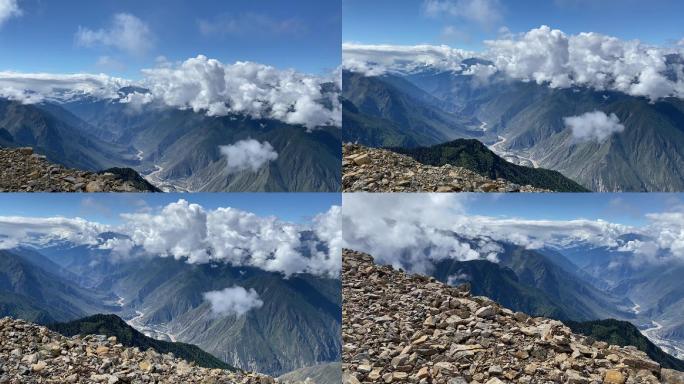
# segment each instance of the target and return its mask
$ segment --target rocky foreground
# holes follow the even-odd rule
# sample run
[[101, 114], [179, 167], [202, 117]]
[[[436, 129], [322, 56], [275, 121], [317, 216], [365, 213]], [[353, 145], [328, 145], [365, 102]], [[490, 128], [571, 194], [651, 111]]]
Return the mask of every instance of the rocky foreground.
[[684, 373], [662, 368], [634, 347], [618, 347], [574, 334], [559, 321], [533, 317], [503, 308], [487, 298], [471, 296], [467, 286], [452, 287], [425, 276], [410, 275], [387, 266], [375, 265], [370, 255], [345, 250], [343, 254], [343, 380], [345, 384], [368, 383], [446, 383], [450, 384], [553, 383], [607, 383], [612, 384], [635, 383], [684, 383]]
[[438, 167], [421, 164], [410, 157], [382, 149], [370, 148], [355, 144], [343, 144], [343, 192], [358, 192], [362, 191], [371, 192], [549, 192], [548, 190], [537, 188], [529, 185], [523, 186], [502, 179], [492, 180], [467, 169], [450, 165]]
[[267, 384], [276, 383], [273, 378], [254, 373], [234, 372], [217, 369], [201, 368], [176, 358], [171, 354], [160, 354], [151, 349], [142, 352], [137, 348], [127, 348], [118, 343], [115, 337], [92, 335], [81, 337], [66, 338], [44, 327], [7, 317], [0, 320], [0, 383], [105, 383], [109, 384], [122, 383], [191, 383], [214, 384], [232, 383], [251, 384]]
[[0, 192], [130, 192], [153, 191], [157, 189], [136, 174], [133, 178], [128, 173], [136, 173], [129, 169], [117, 169], [118, 173], [108, 172], [97, 173], [67, 168], [51, 163], [42, 155], [37, 154], [28, 146], [23, 148], [0, 148]]

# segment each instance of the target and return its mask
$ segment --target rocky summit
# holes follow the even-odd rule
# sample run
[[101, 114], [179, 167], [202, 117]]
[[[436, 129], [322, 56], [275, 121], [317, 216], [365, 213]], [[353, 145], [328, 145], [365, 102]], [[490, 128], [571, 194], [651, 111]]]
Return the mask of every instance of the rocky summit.
[[[107, 171], [99, 173], [66, 168], [60, 165], [51, 163], [42, 155], [33, 152], [33, 148], [27, 147], [21, 148], [0, 148], [0, 192], [131, 192], [156, 191], [155, 187], [143, 180], [136, 174], [138, 181], [124, 172], [116, 173]], [[121, 172], [128, 169], [116, 169]]]
[[175, 357], [171, 354], [160, 354], [151, 349], [142, 351], [137, 348], [127, 348], [118, 343], [115, 337], [92, 335], [81, 337], [66, 338], [44, 327], [7, 317], [0, 320], [0, 383], [24, 384], [31, 383], [102, 383], [110, 384], [123, 383], [192, 383], [215, 384], [231, 383], [252, 384], [267, 384], [276, 383], [273, 378], [258, 374], [215, 369], [201, 368]]
[[382, 149], [370, 148], [355, 144], [343, 144], [343, 192], [350, 192], [508, 192], [548, 192], [550, 191], [528, 185], [522, 186], [503, 179], [492, 180], [467, 169], [447, 164], [439, 167], [422, 164], [408, 156]]
[[447, 384], [558, 383], [586, 384], [665, 383], [684, 383], [684, 373], [663, 369], [635, 347], [619, 347], [575, 334], [561, 322], [511, 311], [484, 297], [475, 297], [470, 294], [468, 286], [453, 287], [422, 275], [413, 275], [375, 264], [371, 256], [346, 249], [343, 253], [343, 382], [347, 384], [368, 383], [443, 383]]

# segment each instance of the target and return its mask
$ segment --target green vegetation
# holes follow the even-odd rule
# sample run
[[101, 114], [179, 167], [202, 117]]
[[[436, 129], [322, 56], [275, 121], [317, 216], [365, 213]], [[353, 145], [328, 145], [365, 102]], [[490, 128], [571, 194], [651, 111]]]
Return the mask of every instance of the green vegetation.
[[582, 334], [607, 343], [622, 346], [631, 345], [646, 353], [651, 359], [659, 363], [662, 367], [682, 371], [684, 371], [684, 361], [678, 359], [668, 354], [663, 351], [649, 340], [632, 324], [628, 322], [611, 319], [599, 320], [583, 322], [578, 322], [568, 321], [564, 323], [573, 330], [573, 332]]
[[177, 357], [193, 362], [202, 367], [235, 370], [237, 369], [229, 365], [194, 345], [184, 343], [161, 341], [148, 337], [137, 331], [116, 315], [99, 314], [66, 323], [51, 323], [47, 327], [61, 334], [70, 337], [76, 335], [96, 334], [110, 336], [116, 336], [118, 341], [126, 347], [137, 347], [143, 350], [151, 348], [160, 353], [172, 353]]
[[568, 319], [569, 317], [565, 309], [555, 303], [547, 293], [535, 287], [527, 285], [521, 282], [513, 270], [492, 262], [484, 260], [461, 261], [447, 260], [436, 264], [433, 276], [440, 281], [447, 282], [454, 276], [462, 276], [466, 279], [452, 283], [456, 284], [466, 282], [470, 282], [472, 295], [486, 296], [507, 308], [537, 316], [541, 316], [559, 319]]
[[498, 156], [479, 141], [475, 139], [458, 139], [449, 142], [429, 147], [411, 148], [390, 148], [392, 151], [410, 156], [419, 162], [427, 165], [440, 166], [447, 164], [465, 168], [492, 179], [501, 178], [522, 185], [530, 185], [559, 192], [587, 192], [588, 190], [577, 183], [564, 176], [559, 172], [545, 169], [525, 167], [513, 164]]

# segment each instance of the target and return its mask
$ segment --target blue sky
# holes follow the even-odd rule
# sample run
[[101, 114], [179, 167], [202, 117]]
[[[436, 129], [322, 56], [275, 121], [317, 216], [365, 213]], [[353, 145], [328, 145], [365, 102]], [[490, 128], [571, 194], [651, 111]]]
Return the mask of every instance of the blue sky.
[[[163, 56], [172, 62], [196, 56], [200, 54], [229, 63], [248, 60], [283, 68], [291, 68], [310, 73], [323, 73], [340, 65], [341, 9], [339, 0], [272, 0], [246, 1], [202, 0], [198, 1], [176, 0], [58, 0], [17, 0], [22, 14], [8, 19], [0, 25], [0, 70], [64, 73], [87, 72], [105, 73], [135, 79], [140, 77], [139, 69], [153, 67], [158, 56]], [[130, 15], [141, 21], [128, 37], [116, 32], [115, 17], [118, 13]], [[89, 41], [78, 34], [79, 28], [91, 37]]]
[[463, 204], [468, 214], [498, 217], [511, 217], [535, 220], [562, 220], [585, 219], [595, 220], [600, 219], [610, 222], [636, 226], [641, 226], [648, 222], [645, 216], [648, 213], [659, 213], [680, 210], [684, 207], [684, 194], [678, 193], [550, 193], [546, 194], [470, 194]]
[[119, 215], [123, 213], [131, 213], [146, 209], [156, 209], [182, 199], [199, 204], [208, 210], [220, 207], [233, 207], [254, 213], [260, 216], [268, 216], [273, 215], [283, 220], [293, 222], [306, 222], [315, 215], [329, 210], [332, 205], [341, 205], [341, 195], [334, 193], [206, 193], [180, 194], [54, 194], [29, 194], [17, 193], [0, 195], [0, 216], [50, 217], [60, 216], [67, 217], [79, 217], [104, 224], [120, 224]]
[[[507, 27], [512, 33], [525, 32], [544, 24], [571, 34], [582, 32], [596, 32], [626, 39], [638, 39], [644, 42], [657, 45], [670, 45], [683, 38], [682, 17], [684, 13], [684, 2], [677, 0], [457, 0], [433, 0], [455, 5], [453, 15], [443, 11], [431, 16], [427, 15], [424, 0], [343, 0], [343, 41], [372, 44], [443, 44], [471, 50], [482, 50], [482, 40], [496, 38], [500, 27]], [[478, 15], [467, 14], [459, 4], [474, 3], [490, 4], [489, 12]]]

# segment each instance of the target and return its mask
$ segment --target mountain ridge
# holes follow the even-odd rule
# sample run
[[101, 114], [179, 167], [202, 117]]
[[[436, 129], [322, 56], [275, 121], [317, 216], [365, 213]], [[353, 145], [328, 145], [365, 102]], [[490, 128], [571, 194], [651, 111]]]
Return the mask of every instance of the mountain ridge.
[[518, 184], [527, 185], [559, 192], [586, 192], [590, 191], [556, 171], [517, 165], [507, 161], [497, 155], [478, 140], [474, 139], [458, 139], [429, 147], [406, 148], [394, 147], [386, 149], [391, 151], [410, 156], [421, 163], [428, 165], [441, 166], [448, 164], [465, 168], [476, 172], [491, 179], [502, 178]]
[[238, 369], [225, 363], [196, 346], [190, 344], [157, 340], [146, 336], [136, 330], [116, 315], [98, 314], [67, 322], [46, 324], [48, 328], [67, 337], [91, 335], [103, 335], [109, 337], [116, 337], [117, 341], [127, 347], [136, 347], [146, 351], [149, 347], [161, 354], [172, 353], [177, 357], [190, 362], [195, 362], [198, 366], [206, 368], [216, 368], [235, 371]]
[[[497, 384], [507, 381], [524, 381], [541, 380], [553, 382], [582, 383], [596, 382], [621, 383], [637, 379], [644, 383], [678, 383], [684, 380], [684, 373], [663, 368], [635, 347], [620, 347], [575, 334], [561, 322], [514, 312], [486, 298], [472, 296], [465, 286], [452, 287], [422, 275], [411, 275], [388, 266], [376, 265], [370, 255], [344, 249], [343, 253], [344, 309], [345, 318], [343, 332], [345, 347], [343, 359], [344, 383], [374, 383], [380, 380], [418, 383], [422, 380], [439, 383], [476, 381]], [[372, 350], [384, 350], [382, 354], [368, 353]]]

